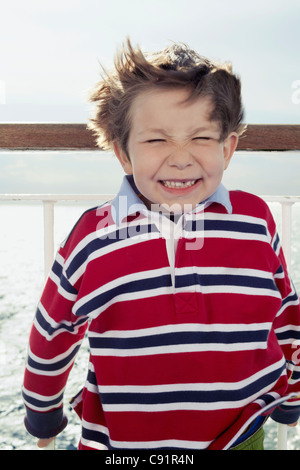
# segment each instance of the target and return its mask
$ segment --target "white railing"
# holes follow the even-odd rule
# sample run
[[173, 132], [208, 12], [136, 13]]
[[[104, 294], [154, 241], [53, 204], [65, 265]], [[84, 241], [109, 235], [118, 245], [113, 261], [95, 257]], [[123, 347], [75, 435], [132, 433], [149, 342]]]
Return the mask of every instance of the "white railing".
[[44, 246], [44, 274], [46, 279], [52, 266], [54, 257], [54, 208], [56, 202], [63, 201], [84, 201], [109, 200], [115, 195], [109, 194], [98, 194], [93, 195], [87, 194], [82, 194], [78, 195], [72, 194], [53, 194], [49, 195], [45, 194], [0, 194], [0, 203], [3, 201], [41, 201], [43, 205]]
[[[66, 195], [60, 194], [53, 194], [49, 195], [41, 194], [0, 194], [0, 205], [2, 201], [41, 201], [43, 205], [44, 223], [44, 274], [46, 279], [48, 275], [52, 265], [54, 257], [54, 206], [56, 202], [63, 201], [103, 201], [112, 199], [115, 195], [111, 194], [79, 194], [81, 195], [71, 194]], [[268, 203], [279, 203], [281, 206], [282, 227], [281, 232], [281, 241], [289, 270], [291, 267], [291, 247], [292, 225], [292, 209], [293, 205], [300, 202], [300, 196], [261, 196]], [[283, 450], [287, 449], [287, 425], [278, 424], [278, 442], [277, 446], [278, 450]]]
[[[41, 201], [43, 205], [44, 219], [44, 268], [45, 276], [47, 276], [51, 268], [54, 256], [54, 206], [56, 202], [63, 201], [101, 201], [109, 200], [115, 196], [112, 194], [53, 194], [48, 195], [44, 194], [0, 194], [0, 203], [3, 201]], [[282, 220], [282, 226], [281, 241], [289, 269], [291, 265], [291, 237], [292, 215], [292, 206], [296, 203], [300, 203], [300, 196], [261, 196], [268, 203], [278, 202], [281, 206]]]

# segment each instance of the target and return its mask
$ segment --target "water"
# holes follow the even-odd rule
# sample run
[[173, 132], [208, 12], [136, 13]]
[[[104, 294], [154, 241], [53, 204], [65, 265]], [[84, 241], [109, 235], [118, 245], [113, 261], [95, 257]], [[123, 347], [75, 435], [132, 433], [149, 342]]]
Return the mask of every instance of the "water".
[[[29, 333], [35, 309], [43, 287], [43, 216], [41, 204], [30, 204], [9, 203], [0, 205], [0, 218], [1, 222], [0, 245], [0, 385], [0, 450], [27, 450], [36, 448], [36, 439], [28, 434], [23, 426], [24, 410], [21, 394], [21, 388]], [[56, 440], [56, 448], [63, 450], [75, 449], [80, 435], [80, 423], [74, 412], [69, 409], [68, 401], [83, 385], [86, 373], [88, 356], [88, 342], [84, 342], [71, 374], [65, 394], [65, 410], [70, 424]], [[90, 203], [87, 207], [80, 204], [68, 205], [58, 204], [55, 209], [55, 246], [64, 239], [73, 225], [84, 210], [97, 204]], [[297, 289], [300, 294], [300, 206], [293, 208], [292, 267], [292, 275]], [[266, 449], [276, 448], [277, 424], [269, 420], [266, 426]], [[300, 428], [288, 428], [289, 449], [300, 449]], [[279, 206], [275, 204], [271, 206], [279, 227], [281, 226]]]

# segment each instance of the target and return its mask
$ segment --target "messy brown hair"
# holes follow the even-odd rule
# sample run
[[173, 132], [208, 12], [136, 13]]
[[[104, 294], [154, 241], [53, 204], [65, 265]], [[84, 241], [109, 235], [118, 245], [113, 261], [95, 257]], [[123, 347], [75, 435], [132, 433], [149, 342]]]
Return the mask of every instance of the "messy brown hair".
[[246, 127], [242, 124], [243, 116], [243, 108], [241, 100], [241, 84], [239, 78], [232, 72], [231, 63], [219, 64], [201, 56], [184, 44], [173, 44], [162, 51], [152, 54], [144, 54], [139, 47], [134, 49], [128, 38], [126, 43], [114, 59], [115, 70], [109, 74], [103, 70], [102, 79], [91, 92], [90, 101], [95, 103], [95, 115], [90, 121], [89, 126], [96, 134], [99, 147], [106, 150], [111, 149], [116, 141], [124, 151], [128, 154], [127, 144], [131, 127], [131, 116], [130, 111], [133, 101], [141, 92], [158, 87], [170, 89], [179, 88], [185, 88], [190, 91], [189, 99], [194, 99], [200, 96], [210, 96], [213, 105], [210, 120], [219, 122], [221, 132], [220, 141], [224, 140], [230, 132], [237, 132], [240, 136]]

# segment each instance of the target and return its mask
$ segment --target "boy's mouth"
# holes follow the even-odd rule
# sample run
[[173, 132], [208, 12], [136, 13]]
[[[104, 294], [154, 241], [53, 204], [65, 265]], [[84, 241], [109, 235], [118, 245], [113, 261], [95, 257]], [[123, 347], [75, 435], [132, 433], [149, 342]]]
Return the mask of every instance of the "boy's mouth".
[[196, 184], [199, 180], [200, 179], [196, 179], [192, 180], [160, 180], [161, 184], [167, 188], [176, 189], [182, 189], [190, 187]]

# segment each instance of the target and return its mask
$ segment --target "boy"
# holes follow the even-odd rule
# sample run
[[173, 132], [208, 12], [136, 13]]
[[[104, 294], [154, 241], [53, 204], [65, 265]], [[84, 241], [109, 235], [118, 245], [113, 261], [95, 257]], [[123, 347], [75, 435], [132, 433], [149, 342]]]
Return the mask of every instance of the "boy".
[[73, 399], [73, 405], [82, 420], [82, 433], [78, 449], [262, 449], [264, 421], [271, 412], [276, 421], [291, 424], [298, 420], [299, 367], [293, 363], [294, 340], [299, 338], [299, 301], [289, 277], [273, 219], [266, 204], [256, 196], [237, 191], [227, 191], [221, 182], [244, 128], [239, 80], [227, 65], [219, 65], [201, 57], [184, 45], [176, 45], [152, 56], [145, 56], [128, 43], [116, 60], [115, 71], [98, 84], [91, 98], [96, 104], [97, 112], [92, 124], [102, 148], [113, 148], [126, 174], [120, 191], [114, 200], [84, 214], [59, 250], [39, 305], [32, 330], [23, 393], [27, 411], [25, 422], [28, 431], [40, 438], [39, 445], [43, 446], [67, 425], [62, 409], [63, 393], [69, 373], [89, 322], [90, 362], [85, 388]]

